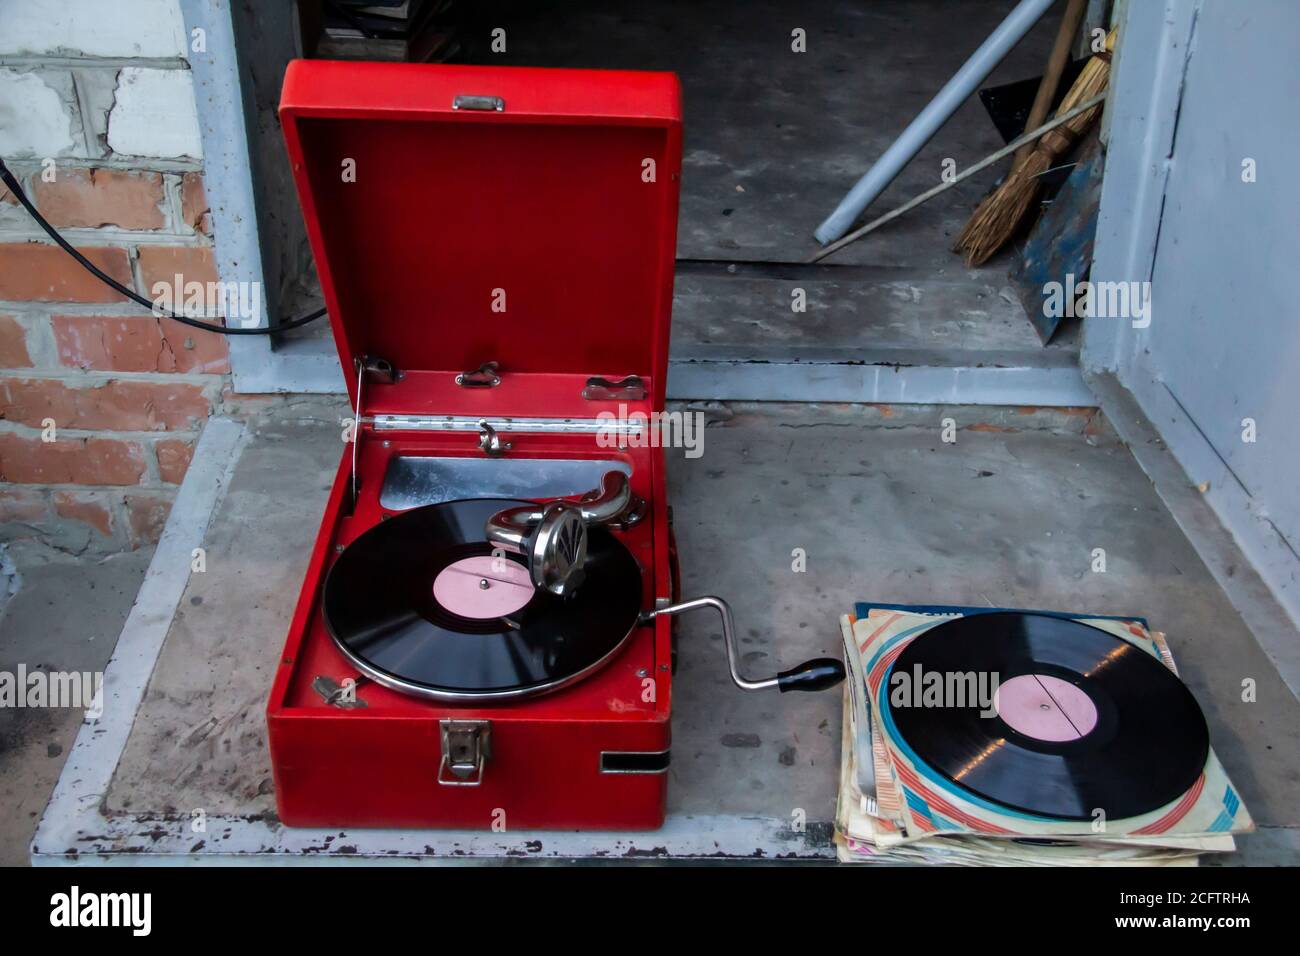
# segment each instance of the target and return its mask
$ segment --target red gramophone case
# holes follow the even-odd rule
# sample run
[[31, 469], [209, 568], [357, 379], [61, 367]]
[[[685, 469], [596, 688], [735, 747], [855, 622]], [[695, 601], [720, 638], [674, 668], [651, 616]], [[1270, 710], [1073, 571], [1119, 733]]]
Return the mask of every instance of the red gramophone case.
[[[662, 452], [645, 429], [602, 441], [602, 415], [625, 421], [664, 409], [682, 141], [680, 95], [675, 76], [663, 73], [300, 61], [289, 65], [282, 95], [281, 118], [308, 231], [357, 421], [346, 444], [268, 703], [270, 745], [280, 817], [289, 826], [648, 829], [662, 825], [670, 743], [673, 614], [704, 607], [720, 614], [732, 679], [743, 690], [821, 690], [844, 676], [839, 661], [815, 660], [765, 680], [746, 680], [739, 673], [730, 608], [719, 597], [677, 603]], [[528, 604], [515, 618], [438, 625], [451, 606], [438, 595], [458, 562], [440, 567], [431, 587], [420, 571], [395, 613], [385, 604], [392, 582], [429, 557], [423, 528], [472, 512], [456, 545], [487, 550], [487, 542], [526, 542], [510, 567]], [[500, 636], [510, 665], [558, 660], [595, 633], [610, 648], [588, 665], [527, 694], [415, 682], [357, 648], [383, 647], [402, 627], [401, 659], [487, 671], [476, 656]], [[556, 640], [535, 640], [534, 624], [561, 607]], [[592, 582], [617, 560], [616, 588]], [[620, 613], [591, 613], [617, 591]], [[404, 536], [402, 546], [376, 549], [374, 541]], [[428, 548], [443, 548], [444, 532], [426, 535]], [[342, 617], [360, 614], [362, 627], [343, 627]], [[478, 588], [504, 586], [497, 578], [477, 580]]]
[[[298, 61], [286, 72], [280, 114], [312, 248], [353, 406], [363, 416], [446, 417], [457, 419], [594, 419], [602, 412], [662, 410], [667, 361], [681, 157], [680, 92], [675, 75], [660, 73]], [[363, 422], [356, 436], [358, 495], [351, 496], [353, 446], [346, 444], [267, 707], [279, 816], [293, 826], [646, 829], [661, 826], [664, 814], [671, 691], [670, 620], [637, 628], [604, 667], [570, 687], [526, 700], [470, 706], [418, 699], [370, 682], [354, 692], [366, 706], [336, 707], [317, 690], [358, 675], [326, 634], [320, 608], [323, 579], [341, 549], [382, 519], [380, 496], [389, 463], [400, 456], [484, 456], [478, 431], [378, 430]], [[649, 515], [623, 537], [643, 571], [645, 607], [670, 598], [669, 545], [662, 454], [659, 448], [602, 449], [593, 433], [520, 430], [504, 433], [511, 459], [617, 459], [630, 464], [632, 491], [649, 503]], [[487, 751], [479, 778], [455, 781], [444, 759], [444, 721], [488, 721], [489, 739], [452, 738], [449, 744]], [[629, 376], [640, 378], [645, 397], [613, 387], [603, 401], [587, 386], [597, 376], [616, 386]], [[464, 374], [495, 362], [495, 387], [466, 387]]]

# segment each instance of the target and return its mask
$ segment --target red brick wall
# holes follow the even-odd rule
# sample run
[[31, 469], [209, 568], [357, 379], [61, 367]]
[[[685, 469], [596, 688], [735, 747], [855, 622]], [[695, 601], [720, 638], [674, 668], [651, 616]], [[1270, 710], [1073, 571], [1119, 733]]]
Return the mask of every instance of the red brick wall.
[[[68, 551], [99, 553], [156, 542], [200, 431], [221, 394], [230, 367], [226, 338], [157, 318], [96, 280], [56, 246], [37, 240], [37, 228], [0, 185], [0, 220], [5, 227], [0, 246], [0, 540], [32, 537]], [[41, 212], [103, 270], [147, 297], [155, 280], [216, 281], [201, 173], [181, 170], [144, 171], [77, 165], [69, 160], [56, 166], [54, 183], [42, 180], [40, 163], [10, 164]]]

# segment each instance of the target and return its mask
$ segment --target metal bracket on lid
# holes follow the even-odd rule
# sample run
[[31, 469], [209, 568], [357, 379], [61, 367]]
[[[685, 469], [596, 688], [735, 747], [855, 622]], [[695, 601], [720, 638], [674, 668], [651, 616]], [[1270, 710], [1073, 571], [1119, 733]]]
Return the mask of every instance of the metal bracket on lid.
[[477, 369], [460, 373], [455, 378], [456, 384], [466, 388], [485, 388], [494, 387], [500, 384], [501, 379], [498, 373], [498, 362], [490, 361], [484, 363]]
[[402, 373], [388, 360], [380, 357], [372, 356], [363, 356], [359, 361], [366, 372], [373, 376], [375, 380], [384, 384], [394, 384], [402, 377]]
[[504, 112], [505, 102], [502, 97], [487, 95], [473, 95], [461, 94], [454, 97], [452, 103], [453, 110], [463, 110]]
[[393, 384], [401, 377], [401, 373], [387, 359], [371, 356], [360, 356], [355, 361], [357, 376], [356, 402], [352, 433], [352, 454], [351, 471], [353, 502], [358, 500], [359, 481], [357, 469], [358, 449], [361, 434], [362, 416], [362, 393], [366, 374], [371, 373], [380, 381], [386, 384]]
[[642, 379], [637, 375], [633, 374], [616, 381], [597, 376], [589, 378], [581, 394], [584, 399], [595, 401], [637, 401], [646, 399], [646, 391]]
[[440, 723], [442, 754], [437, 774], [437, 781], [440, 785], [453, 786], [478, 786], [482, 783], [486, 764], [491, 755], [491, 725], [489, 720], [464, 720], [442, 719]]

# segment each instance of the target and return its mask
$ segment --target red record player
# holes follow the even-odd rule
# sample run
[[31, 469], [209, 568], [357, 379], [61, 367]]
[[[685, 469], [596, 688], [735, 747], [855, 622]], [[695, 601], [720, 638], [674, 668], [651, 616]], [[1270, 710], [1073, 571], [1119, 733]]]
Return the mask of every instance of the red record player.
[[843, 679], [841, 662], [818, 659], [766, 680], [746, 680], [738, 673], [730, 611], [720, 598], [678, 601], [662, 450], [649, 436], [649, 416], [664, 408], [681, 156], [680, 92], [675, 75], [660, 73], [297, 61], [286, 73], [280, 114], [314, 256], [355, 415], [272, 688], [267, 714], [279, 816], [290, 826], [368, 827], [652, 829], [664, 821], [672, 696], [672, 615], [700, 607], [720, 612], [732, 677], [743, 690], [820, 690]]

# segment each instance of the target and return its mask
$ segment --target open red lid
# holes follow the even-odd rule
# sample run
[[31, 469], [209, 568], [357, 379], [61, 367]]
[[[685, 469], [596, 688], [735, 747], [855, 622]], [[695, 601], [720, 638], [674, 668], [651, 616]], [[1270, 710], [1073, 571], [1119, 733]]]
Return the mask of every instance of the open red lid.
[[284, 78], [280, 114], [316, 265], [353, 402], [357, 358], [387, 359], [401, 371], [456, 374], [495, 360], [502, 373], [555, 373], [614, 378], [634, 374], [650, 380], [655, 407], [662, 407], [667, 362], [681, 158], [680, 91], [675, 75], [663, 73], [295, 60]]

